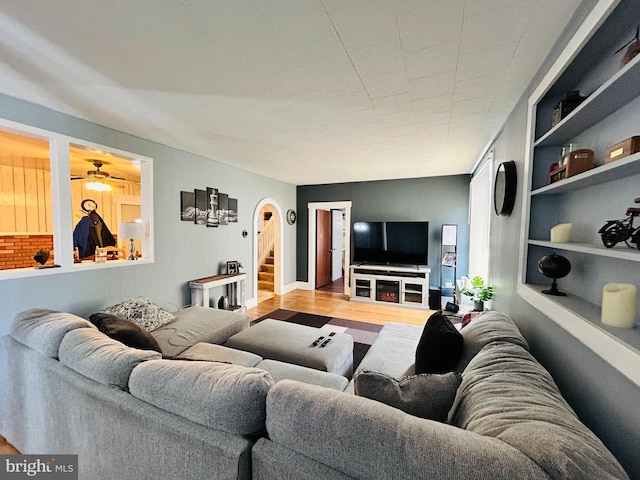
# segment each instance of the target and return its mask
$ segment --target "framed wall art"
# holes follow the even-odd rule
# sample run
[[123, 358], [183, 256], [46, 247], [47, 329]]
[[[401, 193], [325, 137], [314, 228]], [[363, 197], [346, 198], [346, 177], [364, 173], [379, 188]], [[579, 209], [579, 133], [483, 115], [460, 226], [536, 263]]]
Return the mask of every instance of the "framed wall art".
[[195, 214], [195, 196], [193, 191], [190, 192], [182, 191], [181, 190], [180, 195], [181, 221], [187, 221], [194, 222]]
[[206, 225], [207, 209], [208, 211], [207, 204], [208, 206], [207, 197], [207, 192], [204, 190], [194, 189], [195, 197], [195, 214], [194, 223], [198, 225]]
[[218, 214], [218, 189], [216, 188], [208, 187], [207, 190], [208, 210], [207, 208], [206, 225], [208, 227], [218, 227], [219, 223]]
[[228, 194], [223, 193], [219, 193], [218, 198], [218, 202], [219, 214], [218, 216], [220, 225], [228, 225]]

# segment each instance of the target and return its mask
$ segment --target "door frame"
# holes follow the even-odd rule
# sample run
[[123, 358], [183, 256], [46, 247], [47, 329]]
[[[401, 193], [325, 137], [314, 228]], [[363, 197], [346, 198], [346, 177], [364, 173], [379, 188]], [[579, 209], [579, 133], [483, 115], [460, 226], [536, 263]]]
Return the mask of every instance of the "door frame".
[[345, 272], [344, 279], [344, 295], [350, 295], [349, 280], [350, 272], [348, 263], [350, 260], [350, 241], [351, 215], [352, 201], [340, 201], [336, 202], [312, 202], [308, 203], [308, 282], [310, 290], [316, 290], [316, 284], [315, 277], [316, 273], [315, 260], [316, 236], [316, 210], [345, 210], [345, 232], [344, 249], [345, 247], [344, 268]]
[[263, 198], [255, 207], [253, 219], [253, 256], [252, 260], [253, 266], [253, 273], [252, 277], [253, 291], [254, 296], [257, 301], [258, 283], [258, 231], [257, 226], [262, 208], [266, 205], [272, 205], [278, 218], [278, 234], [276, 235], [274, 249], [274, 295], [282, 295], [283, 289], [283, 262], [284, 220], [284, 216], [281, 208], [277, 201], [271, 198]]

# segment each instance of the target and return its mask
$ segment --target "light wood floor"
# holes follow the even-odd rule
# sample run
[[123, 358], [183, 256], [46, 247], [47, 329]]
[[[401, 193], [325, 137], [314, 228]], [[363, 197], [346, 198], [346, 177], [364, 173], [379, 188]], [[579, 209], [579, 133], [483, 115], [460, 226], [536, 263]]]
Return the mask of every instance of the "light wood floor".
[[424, 326], [428, 318], [434, 311], [383, 305], [362, 303], [349, 301], [349, 297], [341, 293], [322, 291], [295, 290], [282, 296], [275, 296], [261, 302], [255, 307], [246, 311], [251, 320], [261, 317], [278, 308], [301, 312], [346, 319], [378, 324], [383, 324], [389, 322], [396, 322]]

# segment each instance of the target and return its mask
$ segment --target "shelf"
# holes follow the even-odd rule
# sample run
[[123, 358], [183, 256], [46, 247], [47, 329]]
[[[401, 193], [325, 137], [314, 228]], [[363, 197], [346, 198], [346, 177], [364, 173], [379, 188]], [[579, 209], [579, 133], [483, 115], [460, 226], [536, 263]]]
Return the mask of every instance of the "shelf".
[[599, 122], [603, 119], [625, 106], [640, 95], [640, 56], [636, 56], [633, 60], [619, 70], [606, 82], [595, 91], [579, 106], [560, 122], [543, 135], [534, 143], [535, 147], [561, 146], [576, 136]]
[[557, 243], [541, 240], [532, 240], [528, 240], [529, 245], [533, 245], [545, 247], [557, 250], [571, 251], [600, 256], [636, 262], [640, 262], [640, 250], [630, 248], [623, 243], [619, 244], [612, 248], [607, 248], [603, 245], [582, 243]]
[[636, 153], [626, 158], [606, 164], [549, 185], [533, 190], [530, 195], [555, 195], [577, 190], [617, 180], [621, 178], [640, 173], [640, 153]]
[[637, 385], [640, 385], [640, 370], [638, 366], [640, 359], [640, 330], [637, 325], [632, 329], [617, 328], [604, 325], [600, 322], [600, 307], [576, 296], [556, 297], [542, 294], [541, 290], [549, 286], [544, 285], [519, 284], [518, 293], [524, 300], [556, 323], [590, 348], [597, 354]]

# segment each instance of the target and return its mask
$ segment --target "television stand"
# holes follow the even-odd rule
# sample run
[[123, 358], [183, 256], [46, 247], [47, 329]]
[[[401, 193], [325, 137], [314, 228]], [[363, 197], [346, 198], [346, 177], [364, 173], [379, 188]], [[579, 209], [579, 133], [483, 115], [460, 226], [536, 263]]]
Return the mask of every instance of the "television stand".
[[424, 267], [380, 265], [354, 265], [350, 266], [351, 274], [351, 287], [350, 301], [384, 304], [413, 308], [428, 309], [429, 281], [430, 268]]

